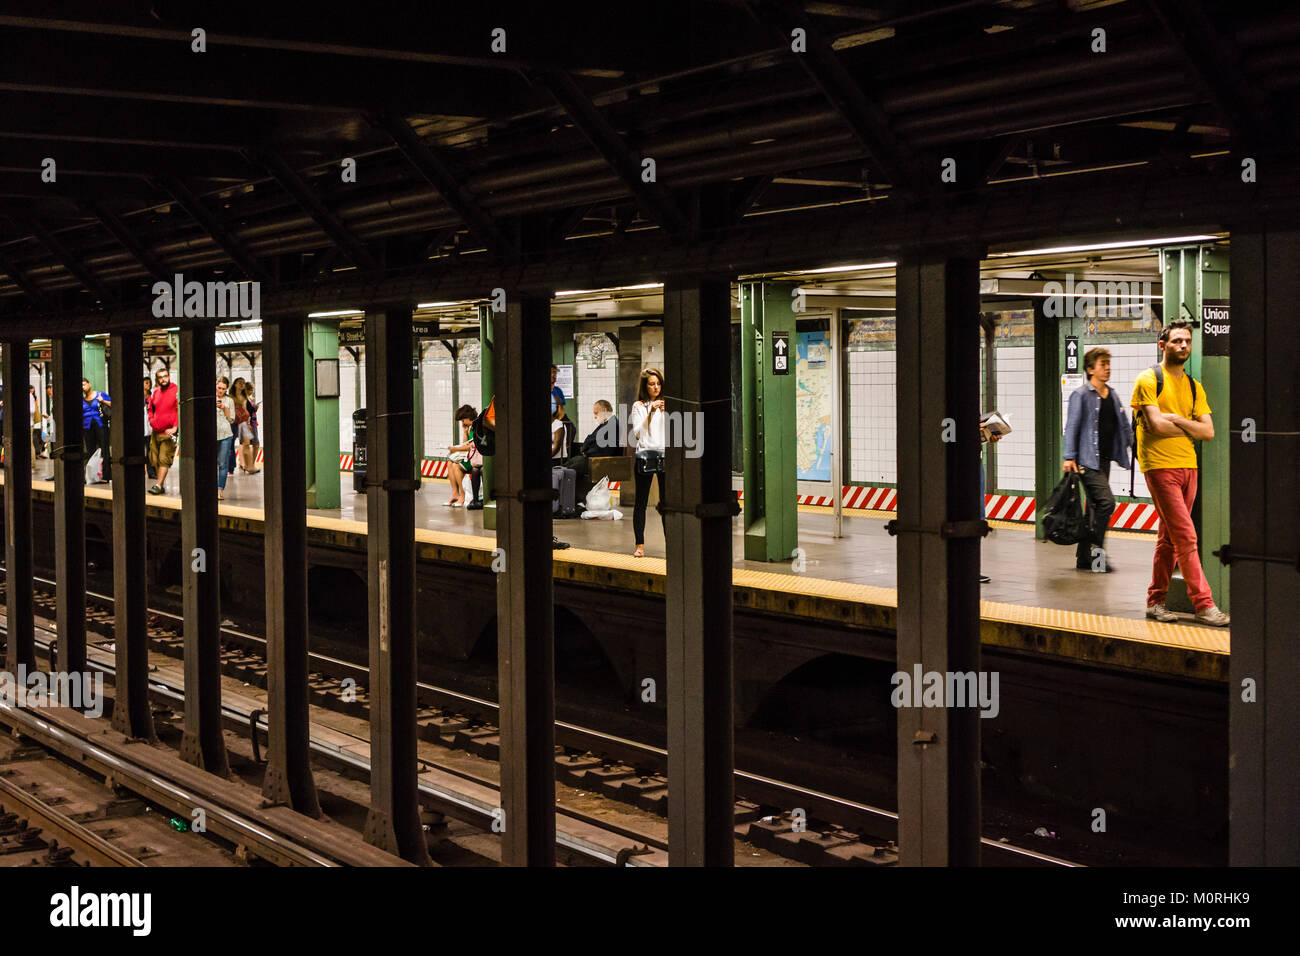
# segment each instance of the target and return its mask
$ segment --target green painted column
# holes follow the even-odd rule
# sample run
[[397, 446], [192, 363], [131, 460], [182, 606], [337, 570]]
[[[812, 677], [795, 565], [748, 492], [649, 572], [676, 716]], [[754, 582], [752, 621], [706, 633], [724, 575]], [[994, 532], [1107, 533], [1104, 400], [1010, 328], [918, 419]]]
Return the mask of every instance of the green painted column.
[[83, 377], [87, 378], [95, 390], [107, 391], [107, 364], [105, 339], [82, 339], [82, 361]]
[[[339, 354], [338, 322], [311, 320], [305, 328], [305, 398], [306, 420], [303, 424], [306, 443], [306, 507], [316, 509], [335, 509], [341, 506], [339, 401], [337, 397], [327, 398], [317, 397], [315, 361], [319, 359], [331, 359], [337, 362]], [[272, 409], [270, 414], [278, 414], [278, 409]]]
[[[486, 304], [478, 306], [480, 332], [480, 400], [481, 408], [487, 408], [495, 394], [494, 373], [494, 361], [493, 314], [490, 306]], [[493, 492], [494, 469], [492, 456], [484, 456], [481, 487], [484, 504], [482, 515], [484, 530], [495, 530], [497, 510]]]
[[422, 482], [421, 471], [423, 460], [425, 456], [424, 437], [424, 377], [422, 373], [423, 360], [426, 343], [418, 336], [413, 338], [413, 352], [412, 361], [413, 375], [414, 443], [415, 471], [414, 477], [417, 482]]
[[[1196, 442], [1199, 462], [1198, 495], [1192, 512], [1197, 531], [1202, 567], [1218, 608], [1230, 612], [1230, 571], [1211, 553], [1229, 541], [1229, 463], [1231, 434], [1229, 355], [1206, 354], [1207, 344], [1215, 351], [1228, 351], [1202, 332], [1203, 309], [1206, 304], [1228, 303], [1230, 282], [1228, 253], [1210, 244], [1161, 248], [1164, 314], [1166, 321], [1176, 318], [1193, 324], [1192, 354], [1185, 369], [1204, 387], [1217, 432], [1213, 442]], [[1172, 611], [1192, 612], [1180, 570], [1176, 570], [1166, 602]]]
[[[792, 298], [795, 283], [760, 282], [741, 284], [742, 400], [744, 408], [744, 550], [747, 561], [789, 561], [798, 544], [794, 348], [797, 340]], [[777, 355], [783, 357], [786, 374], [777, 374]]]
[[1070, 319], [1060, 319], [1047, 315], [1042, 297], [1035, 297], [1034, 302], [1035, 507], [1035, 536], [1040, 541], [1045, 537], [1042, 521], [1046, 501], [1062, 476], [1063, 448], [1063, 428], [1061, 395], [1064, 364], [1063, 326], [1068, 326]]

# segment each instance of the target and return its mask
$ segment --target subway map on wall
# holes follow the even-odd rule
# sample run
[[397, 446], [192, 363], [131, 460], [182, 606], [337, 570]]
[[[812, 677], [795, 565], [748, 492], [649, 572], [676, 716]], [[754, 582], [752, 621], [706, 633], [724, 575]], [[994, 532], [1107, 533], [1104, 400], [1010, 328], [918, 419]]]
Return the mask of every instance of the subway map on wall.
[[832, 378], [830, 362], [830, 345], [828, 333], [821, 331], [797, 333], [796, 368], [797, 479], [802, 480], [830, 481], [831, 434], [831, 398]]

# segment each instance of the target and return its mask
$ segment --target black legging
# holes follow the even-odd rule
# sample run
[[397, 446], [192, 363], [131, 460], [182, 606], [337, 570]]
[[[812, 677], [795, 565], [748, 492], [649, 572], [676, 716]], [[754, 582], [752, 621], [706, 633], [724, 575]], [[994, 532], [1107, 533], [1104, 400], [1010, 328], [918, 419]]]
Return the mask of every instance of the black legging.
[[[635, 492], [635, 502], [633, 518], [633, 525], [636, 545], [643, 545], [648, 501], [652, 485], [651, 475], [644, 475], [634, 470]], [[665, 497], [664, 475], [662, 471], [653, 476], [658, 479], [660, 499]]]

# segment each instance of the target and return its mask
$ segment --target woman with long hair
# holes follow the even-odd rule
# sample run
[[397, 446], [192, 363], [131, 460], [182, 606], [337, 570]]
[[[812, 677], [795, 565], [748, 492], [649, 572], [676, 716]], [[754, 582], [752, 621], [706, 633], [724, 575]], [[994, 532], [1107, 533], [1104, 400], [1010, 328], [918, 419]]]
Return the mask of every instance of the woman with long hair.
[[251, 415], [249, 404], [249, 383], [241, 378], [236, 384], [233, 398], [235, 407], [234, 430], [235, 444], [237, 448], [237, 460], [241, 470], [250, 475], [256, 473], [255, 459], [256, 451], [252, 444]]
[[635, 498], [633, 525], [636, 546], [633, 556], [644, 557], [644, 534], [647, 508], [652, 482], [657, 479], [661, 501], [665, 493], [663, 468], [666, 433], [662, 373], [655, 368], [647, 368], [641, 374], [638, 386], [637, 400], [631, 408], [629, 426], [629, 443], [635, 450], [634, 474]]
[[[232, 440], [228, 451], [226, 460], [228, 475], [234, 477], [237, 461], [236, 451], [237, 445], [235, 439], [238, 433], [238, 426], [234, 417], [228, 427]], [[232, 407], [238, 414], [238, 407], [235, 403], [236, 397], [243, 392], [243, 388], [246, 380], [242, 377], [237, 377], [227, 387], [227, 396], [232, 400]]]

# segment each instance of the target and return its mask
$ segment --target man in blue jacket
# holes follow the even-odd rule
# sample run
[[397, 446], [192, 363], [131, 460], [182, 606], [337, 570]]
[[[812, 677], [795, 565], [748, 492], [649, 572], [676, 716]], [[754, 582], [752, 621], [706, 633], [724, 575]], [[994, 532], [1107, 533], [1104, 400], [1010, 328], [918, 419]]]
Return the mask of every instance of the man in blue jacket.
[[1114, 569], [1103, 548], [1105, 534], [1116, 504], [1108, 481], [1112, 462], [1123, 468], [1131, 467], [1131, 452], [1134, 442], [1131, 426], [1120, 398], [1107, 384], [1111, 374], [1109, 350], [1096, 347], [1085, 352], [1084, 367], [1089, 379], [1070, 395], [1064, 439], [1064, 471], [1078, 473], [1088, 502], [1089, 536], [1078, 543], [1075, 566], [1080, 570], [1110, 572]]

